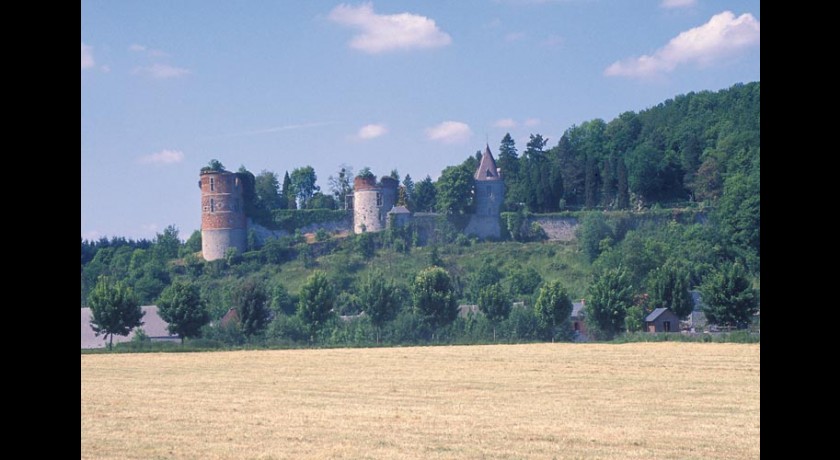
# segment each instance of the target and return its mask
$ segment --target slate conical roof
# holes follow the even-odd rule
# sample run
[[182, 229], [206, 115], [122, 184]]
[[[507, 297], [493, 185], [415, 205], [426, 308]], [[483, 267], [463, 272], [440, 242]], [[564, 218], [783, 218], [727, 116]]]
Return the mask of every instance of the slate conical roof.
[[475, 180], [480, 181], [494, 181], [501, 180], [501, 178], [494, 159], [491, 153], [488, 144], [481, 158], [480, 164], [474, 176]]

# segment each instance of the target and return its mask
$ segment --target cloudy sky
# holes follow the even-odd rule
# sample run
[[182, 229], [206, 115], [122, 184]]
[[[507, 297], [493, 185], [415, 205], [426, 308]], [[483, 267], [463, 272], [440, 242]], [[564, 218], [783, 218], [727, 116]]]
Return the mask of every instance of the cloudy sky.
[[198, 170], [211, 159], [218, 159], [231, 171], [243, 165], [256, 174], [265, 169], [282, 173], [307, 164], [315, 168], [321, 187], [327, 190], [327, 179], [345, 163], [357, 171], [367, 165], [379, 176], [396, 169], [418, 180], [428, 175], [436, 179], [443, 167], [458, 163], [489, 142], [494, 154], [503, 135], [510, 131], [521, 151], [530, 133], [542, 133], [553, 147], [566, 128], [593, 118], [610, 119], [627, 110], [639, 111], [684, 92], [727, 88], [736, 82], [760, 81], [760, 4], [758, 0], [499, 0], [338, 2], [334, 1], [203, 0], [124, 2], [83, 0], [81, 7], [81, 237], [110, 236], [151, 238], [169, 224], [177, 225], [183, 239], [200, 227]]

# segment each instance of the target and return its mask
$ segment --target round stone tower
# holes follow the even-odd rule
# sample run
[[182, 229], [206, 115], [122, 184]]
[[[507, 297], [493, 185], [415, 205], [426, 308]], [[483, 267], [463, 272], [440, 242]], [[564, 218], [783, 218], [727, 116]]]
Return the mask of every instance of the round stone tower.
[[242, 181], [237, 174], [226, 171], [201, 170], [199, 184], [201, 192], [202, 220], [201, 224], [202, 244], [202, 252], [204, 259], [210, 261], [224, 258], [226, 251], [230, 248], [236, 248], [240, 253], [246, 250], [247, 219], [244, 212], [243, 191]]
[[395, 205], [397, 197], [398, 181], [385, 175], [378, 184], [374, 177], [355, 177], [354, 182], [354, 195], [353, 199], [354, 217], [354, 232], [357, 233], [382, 231], [386, 228], [388, 211]]

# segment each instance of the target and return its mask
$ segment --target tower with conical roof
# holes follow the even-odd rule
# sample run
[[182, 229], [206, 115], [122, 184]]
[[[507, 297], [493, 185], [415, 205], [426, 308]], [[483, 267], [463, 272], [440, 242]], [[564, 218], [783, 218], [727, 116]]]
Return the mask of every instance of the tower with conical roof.
[[504, 201], [505, 185], [501, 172], [497, 167], [492, 153], [487, 145], [474, 176], [475, 186], [475, 212], [466, 228], [465, 232], [483, 238], [501, 238], [500, 212]]

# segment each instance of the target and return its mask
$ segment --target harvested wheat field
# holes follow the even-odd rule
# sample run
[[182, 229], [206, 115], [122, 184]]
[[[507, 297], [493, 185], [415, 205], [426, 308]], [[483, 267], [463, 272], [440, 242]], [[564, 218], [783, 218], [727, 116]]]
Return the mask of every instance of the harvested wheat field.
[[745, 459], [760, 458], [760, 345], [680, 343], [648, 343], [619, 345], [561, 344], [186, 353], [81, 355], [81, 457], [91, 459], [218, 458], [602, 458]]

